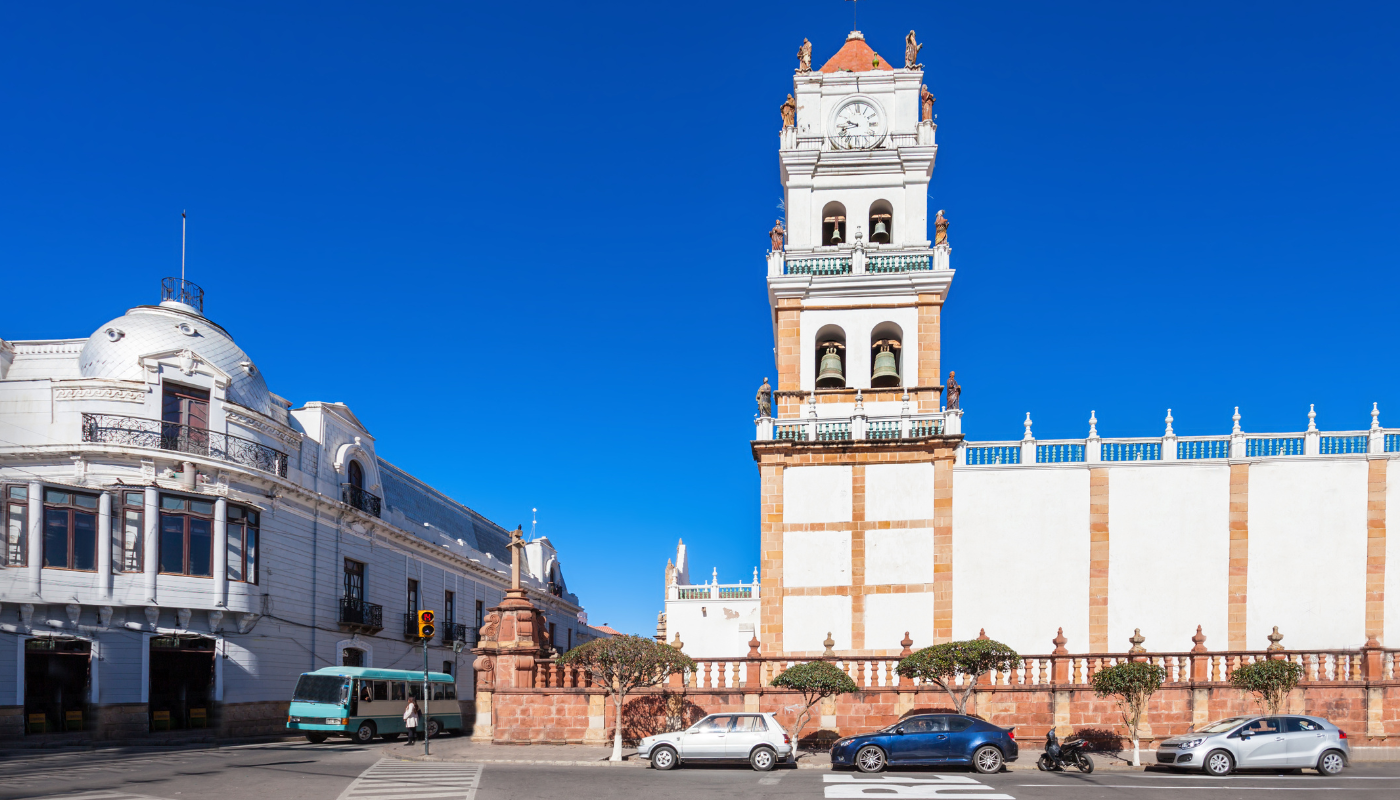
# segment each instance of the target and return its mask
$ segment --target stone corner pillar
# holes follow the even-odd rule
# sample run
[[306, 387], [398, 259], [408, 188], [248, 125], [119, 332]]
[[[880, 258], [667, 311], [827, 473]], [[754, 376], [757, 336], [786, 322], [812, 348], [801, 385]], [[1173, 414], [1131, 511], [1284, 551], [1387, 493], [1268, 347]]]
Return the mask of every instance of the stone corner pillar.
[[471, 650], [476, 657], [473, 663], [476, 678], [477, 718], [472, 737], [473, 741], [492, 741], [498, 732], [497, 691], [507, 689], [528, 689], [534, 687], [538, 660], [546, 654], [545, 632], [547, 628], [543, 615], [530, 601], [523, 590], [511, 589], [500, 605], [489, 610], [484, 619], [478, 645]]

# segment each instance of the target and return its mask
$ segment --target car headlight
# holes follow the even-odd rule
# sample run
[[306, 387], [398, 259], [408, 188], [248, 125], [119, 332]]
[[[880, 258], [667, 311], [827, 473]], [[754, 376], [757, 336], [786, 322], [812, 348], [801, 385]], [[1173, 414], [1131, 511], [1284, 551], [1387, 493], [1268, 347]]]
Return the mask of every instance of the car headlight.
[[1183, 741], [1179, 743], [1178, 748], [1183, 750], [1194, 748], [1202, 744], [1205, 740], [1204, 738], [1195, 738], [1189, 740]]

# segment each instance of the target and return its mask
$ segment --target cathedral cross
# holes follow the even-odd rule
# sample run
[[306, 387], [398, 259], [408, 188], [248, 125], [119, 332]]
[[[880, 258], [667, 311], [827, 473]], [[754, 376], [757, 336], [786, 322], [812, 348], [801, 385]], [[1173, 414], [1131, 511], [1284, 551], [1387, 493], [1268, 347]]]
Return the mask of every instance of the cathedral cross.
[[510, 531], [510, 540], [508, 547], [511, 552], [511, 589], [517, 591], [521, 589], [521, 552], [524, 546], [522, 535], [522, 528], [518, 526], [516, 530]]

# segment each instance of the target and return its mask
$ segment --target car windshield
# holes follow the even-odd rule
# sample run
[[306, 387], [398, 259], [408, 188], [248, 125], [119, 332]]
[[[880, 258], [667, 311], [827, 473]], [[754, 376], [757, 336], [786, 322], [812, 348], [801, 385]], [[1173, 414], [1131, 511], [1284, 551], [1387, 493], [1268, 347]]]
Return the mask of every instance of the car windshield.
[[343, 705], [348, 697], [348, 680], [340, 676], [303, 674], [300, 678], [293, 692], [293, 701], [339, 705]]
[[1247, 721], [1250, 718], [1244, 717], [1234, 717], [1212, 722], [1192, 732], [1198, 733], [1223, 733]]

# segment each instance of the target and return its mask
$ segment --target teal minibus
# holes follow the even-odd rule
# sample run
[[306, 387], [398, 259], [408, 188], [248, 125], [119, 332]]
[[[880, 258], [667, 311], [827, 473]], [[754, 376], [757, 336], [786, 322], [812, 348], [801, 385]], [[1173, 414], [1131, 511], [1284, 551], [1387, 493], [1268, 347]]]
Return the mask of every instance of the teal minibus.
[[302, 674], [294, 690], [287, 725], [288, 730], [303, 732], [310, 743], [320, 743], [332, 736], [348, 736], [357, 743], [367, 744], [377, 735], [391, 742], [407, 730], [402, 715], [409, 698], [416, 698], [425, 711], [426, 723], [420, 721], [420, 731], [433, 738], [443, 731], [460, 732], [464, 726], [453, 676], [444, 673], [428, 672], [429, 699], [423, 700], [423, 672], [355, 667], [326, 667], [315, 671]]

